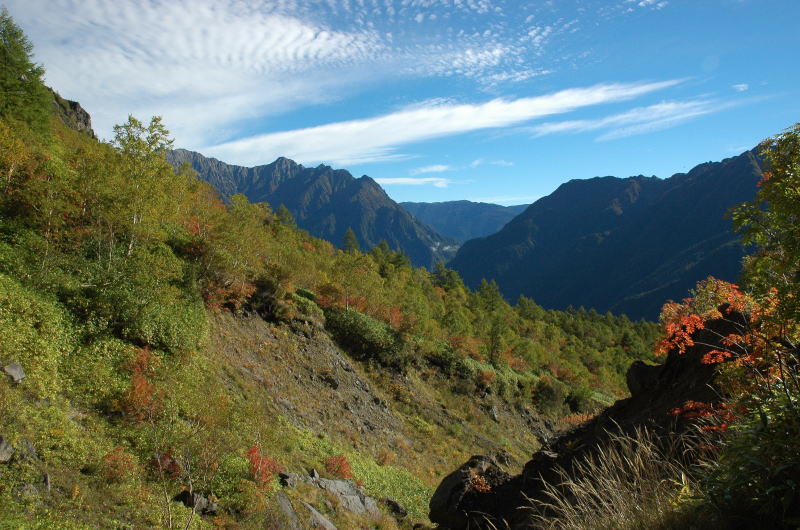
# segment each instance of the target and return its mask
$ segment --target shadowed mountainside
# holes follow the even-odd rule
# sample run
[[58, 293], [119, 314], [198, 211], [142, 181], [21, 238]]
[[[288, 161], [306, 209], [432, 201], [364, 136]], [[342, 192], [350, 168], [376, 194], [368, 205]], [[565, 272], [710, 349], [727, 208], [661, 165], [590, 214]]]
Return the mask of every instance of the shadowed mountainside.
[[719, 162], [705, 163], [666, 179], [640, 176], [625, 178], [607, 177], [570, 181], [562, 185], [552, 194], [537, 201], [494, 235], [466, 242], [449, 265], [460, 273], [469, 286], [477, 286], [483, 278], [496, 280], [506, 297], [513, 300], [522, 294], [549, 308], [564, 308], [570, 305], [590, 307], [602, 312], [626, 313], [629, 317], [654, 319], [665, 299], [681, 299], [696, 282], [710, 275], [729, 281], [736, 280], [744, 251], [738, 236], [732, 233], [726, 213], [731, 207], [752, 198], [761, 175], [760, 161], [754, 150]]

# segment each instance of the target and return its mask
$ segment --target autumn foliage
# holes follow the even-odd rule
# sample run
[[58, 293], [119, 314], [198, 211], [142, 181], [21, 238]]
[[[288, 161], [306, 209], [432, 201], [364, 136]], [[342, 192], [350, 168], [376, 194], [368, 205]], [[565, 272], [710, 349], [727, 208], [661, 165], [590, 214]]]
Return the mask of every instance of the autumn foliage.
[[345, 454], [343, 454], [327, 457], [324, 461], [325, 468], [328, 473], [337, 478], [346, 480], [350, 480], [354, 478], [351, 465]]
[[284, 468], [273, 459], [263, 454], [260, 445], [256, 444], [249, 448], [246, 454], [250, 466], [249, 468], [250, 474], [254, 481], [263, 489], [269, 488], [274, 480], [275, 475], [284, 471]]
[[151, 420], [159, 414], [163, 405], [163, 397], [152, 382], [158, 365], [158, 360], [147, 346], [138, 350], [136, 355], [130, 363], [131, 380], [128, 392], [123, 401], [123, 411], [138, 423]]

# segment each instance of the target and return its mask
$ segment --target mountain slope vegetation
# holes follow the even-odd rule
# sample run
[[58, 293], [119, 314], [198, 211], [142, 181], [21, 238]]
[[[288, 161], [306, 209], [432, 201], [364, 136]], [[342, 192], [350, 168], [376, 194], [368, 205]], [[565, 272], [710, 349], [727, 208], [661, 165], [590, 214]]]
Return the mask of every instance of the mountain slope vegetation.
[[497, 232], [517, 215], [526, 209], [528, 205], [503, 206], [495, 204], [484, 203], [462, 200], [431, 203], [413, 202], [403, 202], [399, 204], [416, 217], [429, 225], [438, 232], [461, 242], [490, 235]]
[[[524, 298], [512, 307], [490, 281], [470, 291], [453, 270], [413, 268], [405, 255], [381, 243], [365, 254], [353, 248], [344, 251], [295, 227], [289, 218], [238, 193], [223, 199], [186, 164], [175, 170], [166, 157], [173, 143], [159, 117], [144, 123], [133, 117], [115, 128], [114, 141], [106, 144], [66, 126], [84, 127], [55, 115], [52, 99], [29, 99], [5, 108], [0, 116], [0, 171], [4, 193], [0, 199], [0, 440], [0, 522], [10, 527], [57, 528], [131, 527], [136, 528], [282, 527], [286, 504], [313, 507], [341, 527], [404, 528], [425, 520], [427, 500], [440, 475], [469, 454], [502, 450], [509, 465], [524, 460], [560, 421], [591, 411], [625, 394], [624, 371], [632, 360], [648, 357], [656, 332], [655, 325], [592, 311], [551, 312]], [[362, 492], [377, 499], [390, 497], [407, 509], [410, 516], [358, 516], [306, 484], [281, 486], [276, 477], [281, 470], [304, 473], [315, 468], [326, 478], [358, 480]], [[216, 505], [212, 512], [174, 500], [196, 497]], [[20, 67], [31, 68], [30, 48], [21, 46]], [[41, 78], [17, 75], [16, 79], [41, 86]], [[19, 28], [4, 14], [2, 31]]]
[[362, 248], [368, 250], [385, 241], [392, 250], [401, 250], [415, 265], [430, 267], [437, 261], [450, 259], [455, 251], [456, 242], [437, 233], [427, 225], [418, 221], [391, 199], [375, 181], [366, 175], [356, 180], [347, 170], [335, 170], [323, 164], [314, 168], [306, 168], [286, 158], [280, 158], [270, 164], [249, 168], [227, 164], [191, 151], [178, 149], [167, 154], [169, 162], [177, 167], [187, 161], [202, 179], [210, 183], [226, 199], [236, 194], [243, 194], [252, 202], [266, 202], [277, 208], [282, 205], [288, 209], [300, 228], [308, 230], [311, 235], [324, 239], [340, 247], [348, 230], [352, 230]]
[[752, 199], [761, 175], [761, 160], [753, 150], [723, 161], [700, 164], [685, 174], [677, 174], [665, 180], [640, 176], [623, 179], [608, 177], [570, 181], [562, 185], [552, 194], [537, 201], [496, 234], [465, 243], [449, 265], [460, 273], [468, 285], [477, 286], [483, 278], [496, 280], [509, 300], [524, 294], [546, 307], [563, 309], [569, 305], [627, 314], [633, 318], [655, 318], [663, 302], [668, 299], [680, 299], [698, 281], [710, 275], [730, 281], [737, 279], [745, 251], [726, 214], [731, 207]]

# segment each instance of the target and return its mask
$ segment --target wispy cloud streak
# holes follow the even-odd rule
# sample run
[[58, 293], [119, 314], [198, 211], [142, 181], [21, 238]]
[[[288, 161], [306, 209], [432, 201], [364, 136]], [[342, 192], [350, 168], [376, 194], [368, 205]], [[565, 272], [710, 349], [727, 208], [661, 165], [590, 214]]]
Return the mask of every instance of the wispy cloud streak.
[[437, 102], [427, 105], [419, 105], [393, 113], [373, 118], [340, 122], [302, 129], [260, 135], [208, 147], [205, 151], [221, 159], [244, 165], [255, 165], [282, 155], [307, 163], [324, 161], [341, 164], [365, 163], [386, 160], [398, 156], [397, 149], [403, 145], [466, 132], [514, 125], [545, 116], [569, 112], [583, 107], [627, 100], [678, 84], [681, 80], [669, 80], [660, 82], [598, 85], [590, 87], [569, 89], [542, 96], [510, 100], [496, 99], [480, 104], [452, 104]]

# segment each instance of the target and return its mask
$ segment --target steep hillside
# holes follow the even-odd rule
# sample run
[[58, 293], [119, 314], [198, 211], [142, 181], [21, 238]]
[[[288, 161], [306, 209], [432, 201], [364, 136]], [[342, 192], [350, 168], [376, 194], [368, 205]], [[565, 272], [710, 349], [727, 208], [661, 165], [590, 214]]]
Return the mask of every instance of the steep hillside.
[[252, 202], [268, 202], [274, 209], [282, 204], [288, 208], [299, 227], [340, 247], [348, 227], [353, 229], [363, 250], [369, 250], [384, 239], [392, 249], [401, 250], [418, 266], [430, 267], [437, 261], [450, 259], [456, 248], [456, 242], [437, 233], [427, 225], [418, 221], [391, 199], [375, 181], [366, 175], [356, 180], [349, 172], [322, 165], [315, 168], [306, 168], [286, 158], [280, 158], [271, 164], [249, 168], [227, 164], [191, 151], [180, 149], [168, 153], [168, 159], [175, 167], [187, 161], [202, 179], [210, 183], [226, 198], [241, 192]]
[[[191, 171], [175, 171], [165, 158], [172, 141], [159, 117], [144, 123], [130, 116], [109, 144], [96, 141], [78, 124], [57, 114], [51, 97], [17, 105], [41, 105], [28, 113], [0, 114], [0, 170], [5, 178], [0, 201], [0, 411], [0, 526], [43, 528], [301, 528], [315, 523], [330, 528], [408, 528], [425, 521], [425, 506], [439, 476], [471, 454], [491, 452], [510, 467], [524, 460], [553, 429], [624, 394], [624, 369], [632, 360], [647, 357], [656, 332], [654, 325], [587, 311], [549, 312], [524, 298], [514, 307], [504, 301], [495, 283], [470, 291], [453, 270], [412, 268], [404, 256], [381, 244], [368, 252], [342, 251], [296, 227], [285, 217], [235, 194], [226, 202]], [[315, 182], [340, 183], [330, 169], [318, 169], [327, 176]]]
[[404, 202], [399, 204], [416, 217], [429, 225], [439, 233], [462, 242], [496, 233], [512, 219], [526, 209], [529, 205], [501, 206], [501, 205], [460, 200], [433, 203], [411, 202]]
[[639, 176], [624, 179], [609, 177], [570, 181], [562, 185], [552, 194], [537, 201], [496, 234], [466, 243], [450, 263], [472, 287], [485, 278], [497, 281], [506, 297], [513, 300], [522, 293], [546, 307], [561, 308], [571, 305], [654, 319], [665, 299], [681, 299], [697, 281], [710, 275], [731, 281], [737, 278], [744, 250], [725, 215], [728, 208], [753, 198], [761, 173], [760, 162], [755, 152], [749, 151], [721, 162], [701, 164], [686, 174], [677, 174], [664, 180]]

